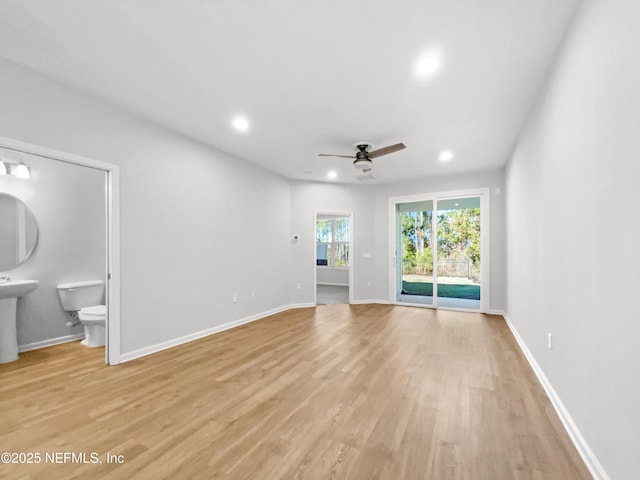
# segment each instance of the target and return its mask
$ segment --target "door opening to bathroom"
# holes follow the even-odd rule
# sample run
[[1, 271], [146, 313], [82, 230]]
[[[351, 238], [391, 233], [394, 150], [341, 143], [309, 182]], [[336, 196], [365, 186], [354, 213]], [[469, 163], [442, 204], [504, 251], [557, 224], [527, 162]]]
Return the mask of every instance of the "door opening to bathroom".
[[[17, 350], [24, 352], [44, 347], [92, 337], [86, 344], [96, 346], [101, 335], [104, 339], [105, 364], [117, 364], [121, 362], [120, 346], [119, 257], [119, 166], [1, 137], [0, 150], [4, 156], [29, 165], [34, 181], [13, 182], [6, 188], [12, 188], [17, 196], [27, 197], [33, 208], [41, 235], [36, 257], [15, 269], [15, 277], [25, 275], [39, 280], [39, 286], [28, 300], [32, 304], [23, 310], [31, 312], [25, 320], [35, 322], [40, 328], [25, 328]], [[86, 302], [63, 302], [59, 295], [50, 295], [60, 286], [78, 284], [86, 285], [90, 281], [99, 286], [99, 293]], [[81, 291], [70, 288], [67, 292], [76, 295]], [[38, 317], [40, 310], [49, 314]]]

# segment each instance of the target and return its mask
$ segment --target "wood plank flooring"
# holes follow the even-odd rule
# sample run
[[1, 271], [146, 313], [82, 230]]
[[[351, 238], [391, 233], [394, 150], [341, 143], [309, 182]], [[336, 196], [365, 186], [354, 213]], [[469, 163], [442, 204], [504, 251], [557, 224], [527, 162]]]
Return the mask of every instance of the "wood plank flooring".
[[[20, 361], [0, 366], [0, 443], [2, 451], [41, 454], [40, 464], [0, 464], [0, 479], [386, 479], [390, 480], [451, 479], [551, 479], [566, 480], [591, 478], [544, 393], [501, 317], [477, 314], [383, 305], [330, 305], [286, 312], [118, 366], [105, 366], [103, 349], [88, 349], [76, 342], [20, 354]], [[107, 463], [107, 453], [118, 457], [124, 463]], [[79, 463], [78, 453], [86, 453], [85, 463]], [[65, 461], [64, 452], [77, 454]], [[58, 457], [44, 457], [58, 451]]]

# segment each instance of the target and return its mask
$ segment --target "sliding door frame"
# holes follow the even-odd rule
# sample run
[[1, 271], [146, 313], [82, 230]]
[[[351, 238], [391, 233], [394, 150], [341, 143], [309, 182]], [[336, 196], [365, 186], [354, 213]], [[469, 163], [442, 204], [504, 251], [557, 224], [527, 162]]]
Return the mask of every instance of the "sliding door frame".
[[[467, 310], [487, 313], [490, 309], [490, 188], [479, 188], [466, 190], [419, 194], [406, 196], [389, 197], [389, 303], [397, 305], [414, 306], [426, 308], [436, 308], [454, 310]], [[397, 214], [397, 205], [401, 204], [428, 201], [433, 201], [433, 209], [434, 213], [432, 226], [433, 244], [437, 244], [437, 229], [434, 224], [437, 220], [438, 201], [470, 197], [479, 197], [481, 214], [480, 228], [481, 254], [481, 292], [479, 309], [469, 309], [445, 307], [439, 307], [437, 303], [437, 252], [434, 252], [434, 286], [433, 305], [403, 302], [398, 301], [398, 262], [402, 262], [400, 241], [398, 237]]]

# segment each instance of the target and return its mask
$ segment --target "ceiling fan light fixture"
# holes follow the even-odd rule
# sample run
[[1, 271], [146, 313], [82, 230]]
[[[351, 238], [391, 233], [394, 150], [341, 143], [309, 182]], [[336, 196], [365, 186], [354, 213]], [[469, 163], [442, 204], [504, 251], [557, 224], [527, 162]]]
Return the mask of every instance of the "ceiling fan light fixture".
[[353, 163], [354, 166], [358, 169], [364, 170], [372, 167], [372, 161], [368, 158], [357, 158]]
[[317, 156], [328, 157], [334, 157], [354, 159], [353, 164], [356, 169], [361, 170], [366, 173], [372, 170], [372, 159], [375, 158], [393, 153], [406, 148], [406, 147], [403, 143], [399, 143], [376, 149], [371, 152], [372, 145], [368, 142], [359, 142], [353, 145], [357, 151], [355, 155], [342, 155], [321, 153]]

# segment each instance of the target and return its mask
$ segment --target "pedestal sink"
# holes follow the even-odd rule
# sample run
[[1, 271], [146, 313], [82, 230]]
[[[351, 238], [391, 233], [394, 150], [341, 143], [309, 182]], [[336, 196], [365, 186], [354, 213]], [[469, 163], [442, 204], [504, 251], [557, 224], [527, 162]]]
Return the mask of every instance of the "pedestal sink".
[[18, 359], [17, 327], [16, 322], [16, 316], [17, 298], [28, 294], [35, 290], [39, 282], [35, 280], [17, 280], [0, 283], [0, 363], [7, 363]]

